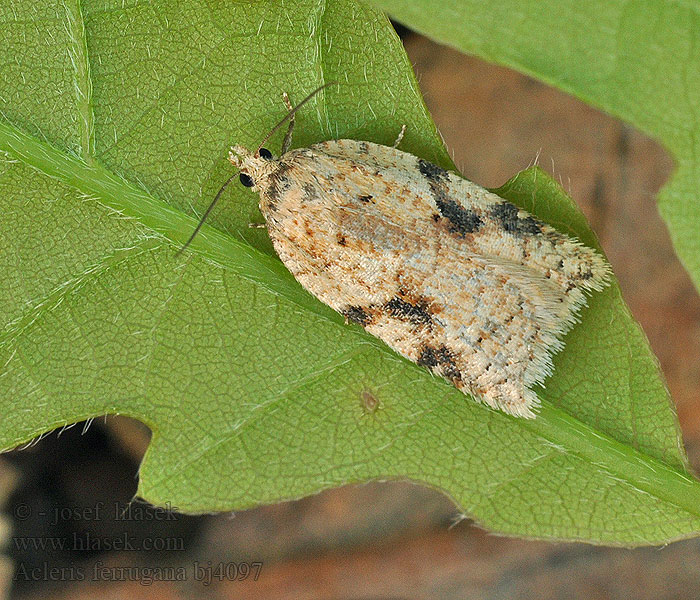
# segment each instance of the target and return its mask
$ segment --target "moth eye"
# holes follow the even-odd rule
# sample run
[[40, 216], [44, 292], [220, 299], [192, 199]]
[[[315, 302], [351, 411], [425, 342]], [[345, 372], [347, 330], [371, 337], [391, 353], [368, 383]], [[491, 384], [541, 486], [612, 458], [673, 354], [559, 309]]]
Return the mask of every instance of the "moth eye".
[[239, 177], [241, 184], [245, 186], [246, 187], [252, 187], [254, 186], [254, 182], [252, 178], [247, 174], [243, 173], [241, 173]]
[[267, 160], [272, 160], [273, 156], [271, 152], [268, 149], [264, 148], [260, 148], [259, 152], [259, 156], [264, 159]]

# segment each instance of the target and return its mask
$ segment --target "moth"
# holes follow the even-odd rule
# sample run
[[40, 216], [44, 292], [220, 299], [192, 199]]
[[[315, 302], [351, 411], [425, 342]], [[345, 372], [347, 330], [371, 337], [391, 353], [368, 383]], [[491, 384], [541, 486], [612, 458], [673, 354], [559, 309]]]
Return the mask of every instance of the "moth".
[[[532, 387], [543, 382], [553, 369], [552, 356], [563, 348], [562, 336], [575, 324], [579, 310], [586, 304], [586, 293], [603, 289], [609, 282], [611, 270], [603, 256], [491, 192], [440, 167], [397, 148], [404, 130], [393, 147], [348, 139], [323, 141], [306, 148], [290, 149], [296, 111], [324, 87], [320, 87], [293, 108], [286, 95], [287, 115], [272, 129], [255, 151], [234, 145], [228, 158], [238, 170], [221, 188], [187, 243], [194, 237], [227, 185], [238, 175], [241, 184], [260, 194], [259, 207], [277, 255], [303, 287], [323, 302], [380, 339], [403, 356], [452, 382], [457, 388], [489, 406], [515, 416], [533, 418], [540, 402]], [[287, 120], [289, 124], [279, 158], [262, 146]]]

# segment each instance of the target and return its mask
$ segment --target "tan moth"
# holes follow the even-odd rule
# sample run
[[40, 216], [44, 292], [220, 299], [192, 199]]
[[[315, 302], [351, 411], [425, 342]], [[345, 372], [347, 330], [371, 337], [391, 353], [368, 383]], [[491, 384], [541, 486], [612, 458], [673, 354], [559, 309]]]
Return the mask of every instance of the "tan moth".
[[[290, 151], [295, 112], [325, 86], [320, 87], [293, 108], [285, 96], [288, 112], [254, 152], [235, 145], [229, 154], [242, 183], [260, 195], [259, 207], [277, 254], [301, 285], [323, 302], [380, 339], [403, 356], [452, 382], [457, 388], [492, 407], [517, 416], [532, 418], [540, 400], [532, 389], [553, 372], [552, 355], [563, 348], [562, 336], [572, 327], [586, 301], [585, 292], [602, 289], [609, 282], [610, 266], [600, 254], [487, 190], [433, 164], [397, 149], [404, 130], [393, 147], [349, 139], [331, 140]], [[278, 159], [262, 146], [287, 120], [290, 124]], [[233, 176], [224, 184], [186, 244], [190, 243]]]

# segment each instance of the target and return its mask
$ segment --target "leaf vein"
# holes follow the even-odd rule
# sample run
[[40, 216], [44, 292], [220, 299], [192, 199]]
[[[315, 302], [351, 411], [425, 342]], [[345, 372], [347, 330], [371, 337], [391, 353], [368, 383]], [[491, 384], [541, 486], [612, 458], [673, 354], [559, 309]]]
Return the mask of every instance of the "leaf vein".
[[64, 0], [67, 20], [66, 27], [70, 43], [68, 51], [74, 69], [75, 81], [76, 105], [78, 112], [81, 157], [88, 164], [93, 163], [95, 152], [95, 135], [94, 114], [92, 104], [92, 82], [89, 63], [86, 31], [81, 8], [80, 0]]

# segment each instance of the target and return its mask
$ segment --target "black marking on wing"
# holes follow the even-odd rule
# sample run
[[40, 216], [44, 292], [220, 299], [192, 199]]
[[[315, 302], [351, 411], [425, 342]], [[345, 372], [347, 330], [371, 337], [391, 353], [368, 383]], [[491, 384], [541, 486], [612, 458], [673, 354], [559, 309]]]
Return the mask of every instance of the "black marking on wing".
[[415, 303], [411, 303], [397, 296], [385, 303], [384, 307], [392, 316], [402, 320], [408, 321], [417, 325], [423, 324], [428, 325], [433, 324], [432, 315], [429, 309], [429, 304], [422, 299]]
[[418, 164], [420, 172], [430, 181], [433, 181], [439, 183], [447, 182], [449, 178], [447, 171], [438, 166], [423, 159], [419, 159]]
[[436, 196], [436, 204], [442, 215], [450, 221], [449, 231], [459, 233], [463, 238], [466, 234], [477, 232], [483, 223], [482, 219], [474, 212], [465, 208], [453, 200], [448, 198], [442, 200]]
[[372, 320], [372, 315], [367, 309], [361, 306], [350, 306], [341, 312], [350, 322], [365, 326], [369, 324]]
[[508, 202], [504, 201], [495, 205], [491, 210], [491, 215], [501, 223], [503, 230], [512, 234], [521, 236], [538, 235], [542, 233], [542, 223], [532, 216], [520, 217], [518, 207]]
[[461, 374], [456, 365], [454, 354], [446, 347], [442, 346], [438, 348], [424, 344], [417, 362], [418, 365], [428, 367], [432, 369], [438, 369], [446, 377], [453, 380], [461, 380]]
[[418, 159], [419, 170], [426, 178], [440, 214], [449, 221], [449, 230], [462, 236], [478, 231], [483, 223], [481, 217], [473, 211], [468, 209], [449, 197], [447, 185], [449, 178], [447, 171], [423, 159]]

